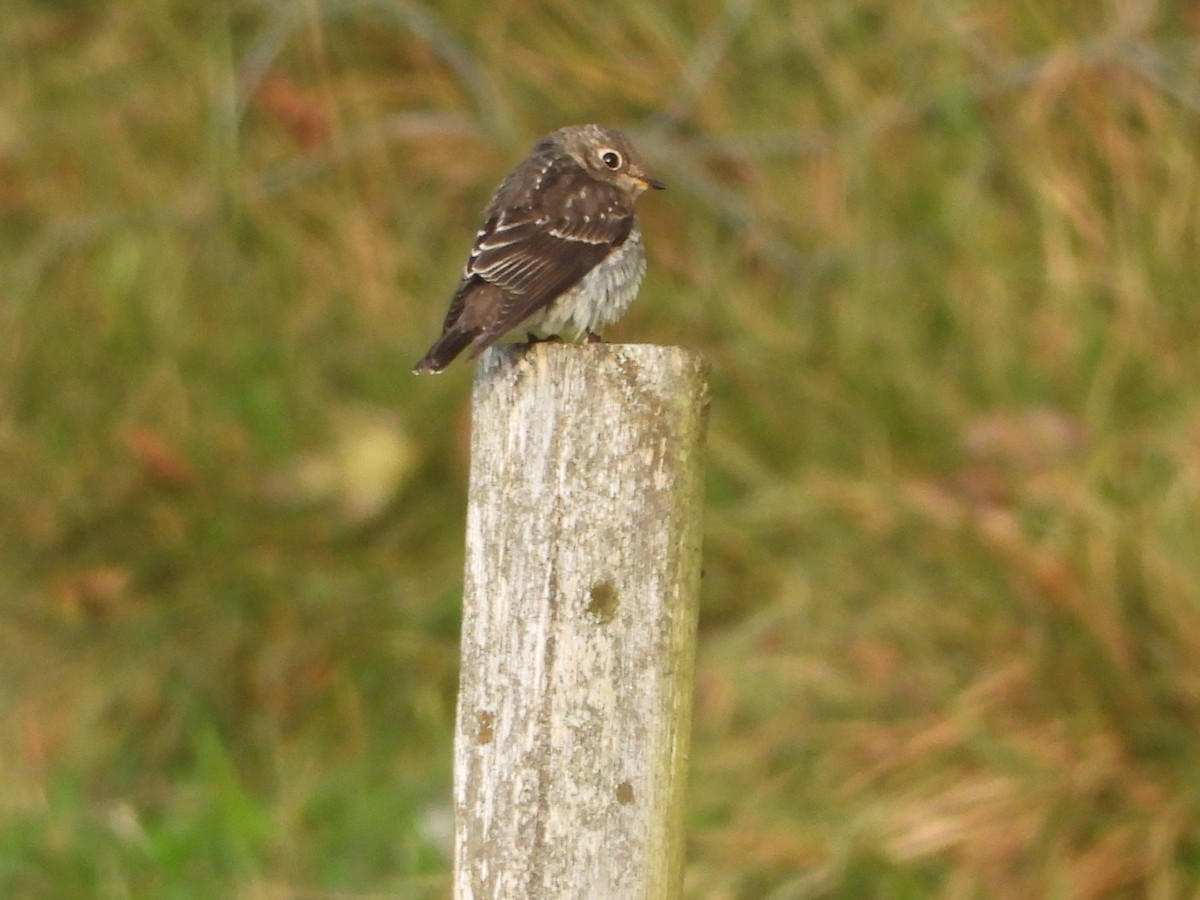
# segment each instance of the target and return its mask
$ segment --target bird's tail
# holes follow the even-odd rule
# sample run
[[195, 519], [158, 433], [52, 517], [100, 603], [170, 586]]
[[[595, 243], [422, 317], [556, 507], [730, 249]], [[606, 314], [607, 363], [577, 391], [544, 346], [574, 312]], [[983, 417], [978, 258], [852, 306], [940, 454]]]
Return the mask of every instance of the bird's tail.
[[439, 373], [463, 351], [479, 333], [476, 329], [464, 330], [452, 327], [444, 332], [429, 350], [415, 366], [413, 370], [415, 374], [426, 373]]

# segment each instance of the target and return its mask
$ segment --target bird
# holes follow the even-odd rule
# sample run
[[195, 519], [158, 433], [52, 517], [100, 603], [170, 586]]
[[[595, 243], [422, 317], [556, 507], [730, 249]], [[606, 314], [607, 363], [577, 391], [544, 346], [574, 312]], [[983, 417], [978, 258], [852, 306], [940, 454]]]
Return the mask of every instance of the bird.
[[469, 346], [471, 359], [520, 326], [526, 329], [532, 342], [539, 334], [553, 338], [571, 332], [592, 342], [602, 340], [598, 330], [619, 318], [635, 298], [646, 271], [642, 231], [633, 205], [646, 189], [663, 190], [666, 185], [647, 174], [628, 137], [616, 129], [588, 124], [561, 128], [536, 142], [527, 158], [504, 179], [489, 202], [437, 340], [415, 366], [414, 373], [439, 373]]

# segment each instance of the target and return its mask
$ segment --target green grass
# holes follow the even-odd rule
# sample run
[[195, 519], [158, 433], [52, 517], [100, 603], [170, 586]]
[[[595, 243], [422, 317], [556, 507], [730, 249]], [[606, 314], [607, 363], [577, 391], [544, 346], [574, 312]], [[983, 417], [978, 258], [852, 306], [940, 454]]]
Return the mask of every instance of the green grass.
[[669, 191], [641, 203], [651, 270], [641, 298], [609, 338], [695, 346], [714, 364], [704, 594], [689, 820], [687, 896], [707, 900], [810, 897], [1184, 897], [1200, 892], [1200, 553], [1200, 163], [1200, 20], [1187, 5], [1086, 4], [696, 3], [433, 4], [12, 1], [0, 13], [0, 693], [0, 895], [10, 897], [441, 897], [449, 890], [444, 838], [456, 665], [470, 366], [418, 380], [408, 370], [435, 334], [483, 203], [536, 137], [565, 123], [599, 121], [628, 128]]

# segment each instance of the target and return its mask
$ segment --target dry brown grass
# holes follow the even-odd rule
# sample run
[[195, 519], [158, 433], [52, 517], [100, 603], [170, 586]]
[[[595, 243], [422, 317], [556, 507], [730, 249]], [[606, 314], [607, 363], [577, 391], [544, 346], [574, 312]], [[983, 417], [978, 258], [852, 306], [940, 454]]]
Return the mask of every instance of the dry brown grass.
[[1187, 4], [830, 5], [711, 0], [679, 9], [632, 3], [383, 4], [75, 4], [19, 0], [0, 15], [0, 584], [0, 795], [0, 892], [13, 896], [442, 896], [447, 866], [433, 824], [443, 809], [454, 680], [467, 366], [438, 380], [411, 380], [407, 369], [431, 337], [488, 191], [537, 135], [570, 121], [598, 120], [629, 128], [671, 190], [644, 207], [652, 270], [642, 299], [610, 337], [696, 345], [713, 360], [715, 392], [687, 895], [708, 900], [839, 896], [1184, 897], [1200, 891], [1195, 733], [1200, 714], [1200, 308], [1199, 17]]

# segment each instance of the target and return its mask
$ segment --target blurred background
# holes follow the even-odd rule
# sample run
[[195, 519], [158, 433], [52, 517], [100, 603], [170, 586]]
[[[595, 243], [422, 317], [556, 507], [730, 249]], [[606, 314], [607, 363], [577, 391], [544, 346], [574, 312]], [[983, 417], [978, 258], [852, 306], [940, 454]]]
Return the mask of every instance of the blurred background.
[[651, 266], [640, 299], [608, 339], [692, 346], [711, 360], [713, 385], [703, 598], [688, 820], [687, 897], [708, 900], [820, 897], [1187, 897], [1200, 890], [1200, 6], [1151, 0], [1016, 2], [698, 0], [694, 3], [346, 0], [5, 0], [0, 21], [0, 895], [7, 897], [445, 898], [471, 364], [419, 379], [409, 369], [435, 336], [487, 198], [538, 137], [564, 124], [595, 121], [627, 129], [666, 191], [640, 203]]

